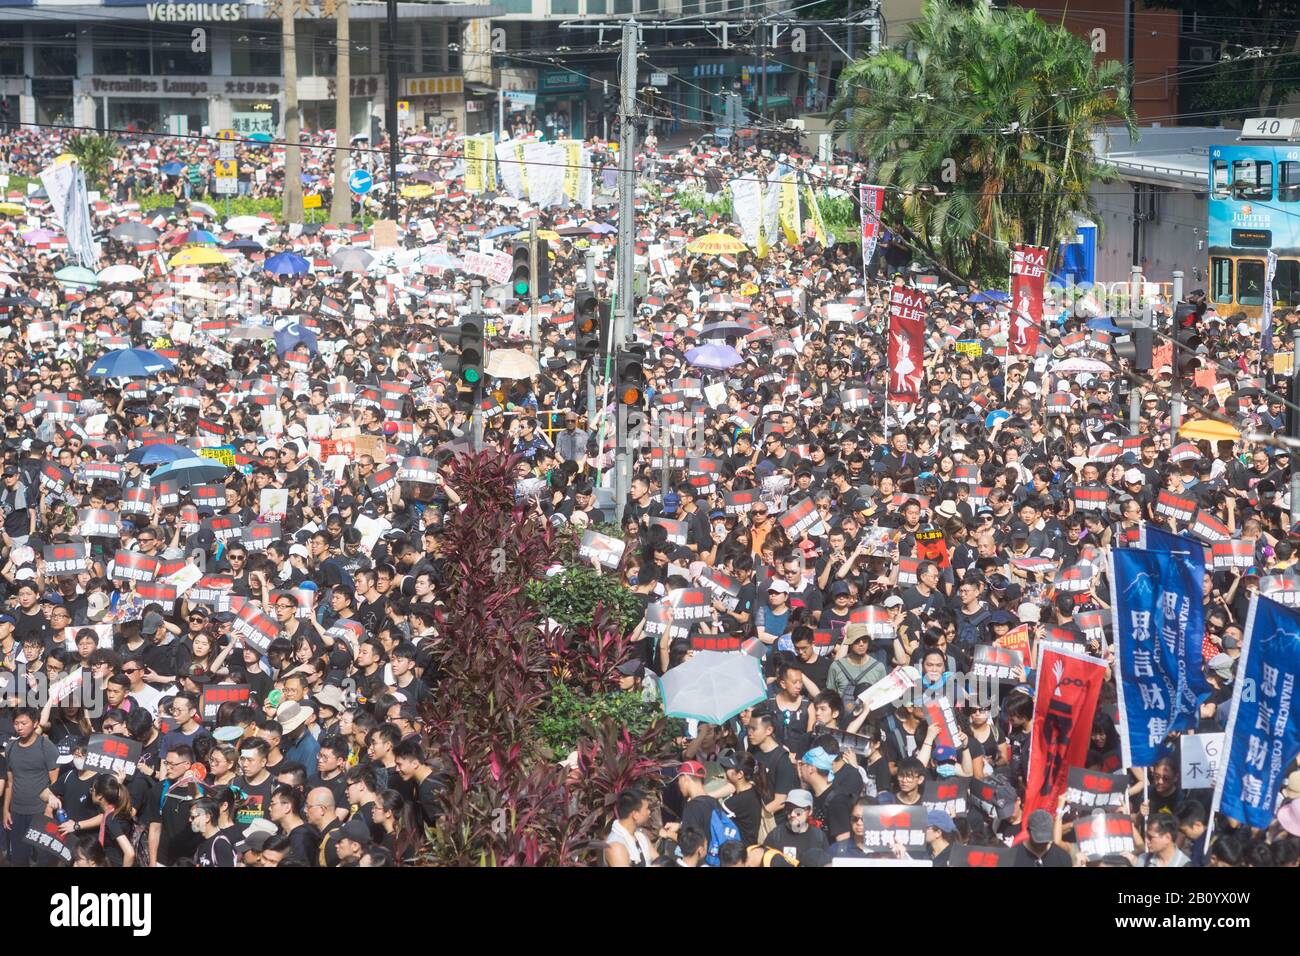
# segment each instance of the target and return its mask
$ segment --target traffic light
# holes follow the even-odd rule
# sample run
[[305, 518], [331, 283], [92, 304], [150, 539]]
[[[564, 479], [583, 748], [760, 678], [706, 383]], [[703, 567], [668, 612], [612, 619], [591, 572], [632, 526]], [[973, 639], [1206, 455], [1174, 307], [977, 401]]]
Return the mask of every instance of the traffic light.
[[644, 399], [646, 381], [644, 364], [646, 360], [647, 350], [645, 344], [632, 344], [621, 348], [616, 354], [615, 367], [616, 399], [622, 406], [639, 407]]
[[608, 346], [610, 335], [610, 310], [608, 304], [599, 299], [596, 292], [590, 288], [579, 288], [575, 296], [574, 326], [575, 350], [579, 356], [591, 356], [603, 353]]
[[513, 243], [512, 260], [511, 287], [516, 298], [523, 300], [542, 297], [549, 294], [550, 289], [549, 276], [549, 258], [546, 245], [544, 240], [537, 240], [538, 246], [536, 253], [537, 275], [533, 275], [533, 254], [528, 240]]
[[485, 376], [484, 369], [484, 324], [482, 316], [467, 316], [457, 329], [458, 358], [456, 372], [456, 379], [459, 386], [470, 389], [476, 398], [482, 387]]
[[1113, 320], [1118, 327], [1126, 331], [1127, 335], [1124, 339], [1117, 339], [1113, 345], [1117, 357], [1128, 362], [1131, 368], [1137, 372], [1150, 372], [1153, 362], [1154, 340], [1154, 332], [1147, 318], [1142, 316], [1116, 316]]

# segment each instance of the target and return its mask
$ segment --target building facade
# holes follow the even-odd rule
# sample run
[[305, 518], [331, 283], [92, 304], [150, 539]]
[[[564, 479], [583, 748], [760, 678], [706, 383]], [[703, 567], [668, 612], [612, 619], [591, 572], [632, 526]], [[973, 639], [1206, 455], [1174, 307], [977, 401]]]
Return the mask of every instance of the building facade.
[[[279, 136], [283, 131], [284, 89], [280, 8], [270, 4], [226, 3], [147, 3], [140, 0], [105, 0], [97, 4], [41, 0], [0, 0], [0, 110], [5, 118], [30, 123], [187, 134], [222, 129]], [[464, 130], [466, 113], [460, 39], [467, 21], [499, 10], [489, 5], [399, 3], [400, 37], [395, 48], [407, 123]], [[335, 20], [322, 18], [319, 0], [286, 0], [300, 5], [295, 30], [299, 101], [305, 130], [335, 128], [337, 110]], [[350, 133], [372, 133], [372, 118], [383, 118], [387, 94], [383, 51], [389, 48], [384, 4], [349, 5], [351, 58]]]

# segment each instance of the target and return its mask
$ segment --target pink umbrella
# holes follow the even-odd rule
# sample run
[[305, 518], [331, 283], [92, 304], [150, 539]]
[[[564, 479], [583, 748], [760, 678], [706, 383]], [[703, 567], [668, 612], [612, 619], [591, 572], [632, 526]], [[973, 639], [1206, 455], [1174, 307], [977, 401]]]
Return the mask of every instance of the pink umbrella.
[[28, 244], [32, 244], [48, 242], [55, 238], [57, 234], [47, 229], [39, 228], [21, 234], [21, 238]]
[[403, 141], [405, 145], [426, 145], [432, 142], [431, 138], [424, 136], [417, 135], [415, 136], [408, 137]]

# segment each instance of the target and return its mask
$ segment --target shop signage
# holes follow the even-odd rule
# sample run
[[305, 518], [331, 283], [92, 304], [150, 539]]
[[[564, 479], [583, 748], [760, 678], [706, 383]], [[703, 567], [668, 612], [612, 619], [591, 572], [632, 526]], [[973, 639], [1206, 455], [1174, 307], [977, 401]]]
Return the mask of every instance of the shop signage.
[[403, 93], [408, 96], [420, 96], [458, 94], [463, 92], [463, 76], [435, 76], [429, 77], [406, 78], [403, 82]]
[[566, 69], [539, 69], [538, 88], [538, 93], [552, 92], [564, 90], [583, 90], [589, 87], [589, 79], [585, 76]]
[[159, 22], [234, 22], [243, 19], [243, 5], [238, 3], [150, 3], [145, 5], [148, 19]]
[[[377, 94], [379, 87], [379, 76], [357, 76], [350, 78], [349, 88], [351, 97], [358, 97], [373, 96]], [[329, 77], [327, 84], [328, 95], [332, 99], [337, 98], [337, 87], [335, 78]]]
[[89, 93], [96, 94], [123, 93], [128, 94], [150, 93], [164, 95], [204, 95], [210, 93], [210, 81], [206, 79], [174, 78], [155, 79], [139, 77], [93, 77], [84, 82], [89, 84]]

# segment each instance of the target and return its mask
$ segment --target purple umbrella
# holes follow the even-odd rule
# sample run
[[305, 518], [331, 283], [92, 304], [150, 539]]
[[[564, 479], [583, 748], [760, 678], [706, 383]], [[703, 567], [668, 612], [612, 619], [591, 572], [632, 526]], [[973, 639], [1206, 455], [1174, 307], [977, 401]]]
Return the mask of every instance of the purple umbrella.
[[39, 228], [20, 234], [24, 241], [29, 244], [48, 242], [55, 238], [57, 234], [47, 229]]
[[727, 369], [743, 363], [744, 359], [735, 349], [724, 344], [710, 343], [690, 350], [685, 354], [686, 362], [691, 366], [718, 370]]

